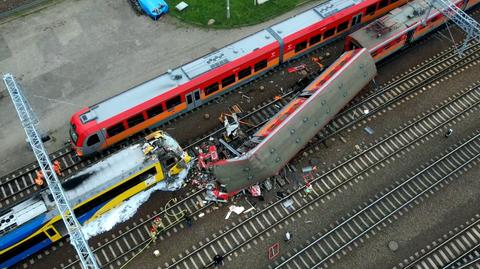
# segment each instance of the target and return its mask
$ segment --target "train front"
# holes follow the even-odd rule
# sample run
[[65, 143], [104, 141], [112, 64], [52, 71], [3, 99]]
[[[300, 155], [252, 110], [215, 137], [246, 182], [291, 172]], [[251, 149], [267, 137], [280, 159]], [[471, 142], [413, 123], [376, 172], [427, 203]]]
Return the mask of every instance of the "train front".
[[72, 148], [76, 153], [80, 157], [88, 155], [100, 150], [102, 145], [105, 139], [100, 131], [97, 135], [96, 129], [98, 128], [95, 118], [90, 115], [94, 112], [88, 108], [84, 108], [71, 116], [70, 121], [69, 131], [70, 143]]

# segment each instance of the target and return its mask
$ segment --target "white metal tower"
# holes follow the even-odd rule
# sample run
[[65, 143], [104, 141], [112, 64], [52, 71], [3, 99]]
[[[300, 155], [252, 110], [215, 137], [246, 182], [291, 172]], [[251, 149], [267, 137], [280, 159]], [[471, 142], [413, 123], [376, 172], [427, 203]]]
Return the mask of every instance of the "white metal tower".
[[467, 46], [470, 41], [475, 40], [480, 43], [480, 24], [474, 19], [467, 14], [453, 3], [448, 0], [428, 0], [430, 7], [424, 19], [427, 20], [430, 14], [432, 8], [436, 9], [453, 22], [461, 29], [466, 33], [466, 37], [462, 45], [458, 49], [459, 54], [462, 55]]
[[82, 264], [83, 268], [99, 268], [95, 257], [89, 247], [82, 232], [81, 227], [72, 209], [69, 204], [59, 180], [52, 167], [52, 164], [44, 147], [39, 133], [36, 127], [38, 120], [35, 115], [27, 100], [23, 94], [19, 85], [11, 74], [6, 74], [2, 77], [13, 102], [27, 136], [29, 142], [45, 178], [55, 202], [69, 233], [71, 242], [75, 248]]

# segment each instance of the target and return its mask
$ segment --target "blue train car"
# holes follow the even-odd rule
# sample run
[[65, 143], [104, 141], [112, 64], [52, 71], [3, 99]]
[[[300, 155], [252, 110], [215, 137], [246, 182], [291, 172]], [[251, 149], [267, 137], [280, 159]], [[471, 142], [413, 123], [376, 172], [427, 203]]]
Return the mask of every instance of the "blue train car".
[[[69, 178], [62, 184], [66, 195], [80, 223], [83, 224], [96, 218], [136, 194], [153, 186], [164, 179], [177, 177], [179, 173], [187, 168], [190, 158], [173, 139], [164, 133], [158, 132], [150, 136], [147, 143], [143, 145], [138, 144], [125, 149]], [[0, 212], [0, 268], [10, 267], [40, 250], [59, 240], [68, 233], [54, 202], [53, 198], [48, 189], [44, 189], [36, 195]]]

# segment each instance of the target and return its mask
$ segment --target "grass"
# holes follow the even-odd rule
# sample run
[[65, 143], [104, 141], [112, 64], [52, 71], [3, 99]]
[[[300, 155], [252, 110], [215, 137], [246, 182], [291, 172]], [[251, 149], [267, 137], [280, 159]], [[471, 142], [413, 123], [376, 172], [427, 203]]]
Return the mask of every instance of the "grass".
[[[227, 0], [184, 0], [189, 6], [181, 12], [175, 9], [175, 6], [183, 0], [166, 0], [170, 7], [169, 14], [185, 22], [197, 25], [214, 28], [231, 28], [256, 24], [265, 21], [282, 14], [294, 8], [299, 5], [312, 1], [313, 0], [271, 0], [261, 5], [254, 5], [254, 0], [230, 0], [230, 19], [227, 19], [227, 13], [226, 8], [227, 4]], [[210, 19], [216, 20], [212, 25], [208, 25]]]

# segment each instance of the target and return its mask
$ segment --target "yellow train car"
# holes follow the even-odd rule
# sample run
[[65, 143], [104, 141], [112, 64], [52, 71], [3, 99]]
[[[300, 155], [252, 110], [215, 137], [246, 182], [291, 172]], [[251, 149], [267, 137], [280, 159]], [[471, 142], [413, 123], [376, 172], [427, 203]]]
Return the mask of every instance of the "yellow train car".
[[[175, 179], [180, 173], [188, 168], [190, 157], [181, 148], [175, 140], [165, 133], [157, 132], [146, 138], [145, 143], [135, 145], [127, 148], [67, 179], [62, 185], [77, 218], [82, 225], [91, 221], [119, 205], [124, 201], [166, 179]], [[35, 196], [0, 212], [0, 268], [6, 268], [11, 266], [69, 234], [54, 203], [50, 190], [46, 189]]]

